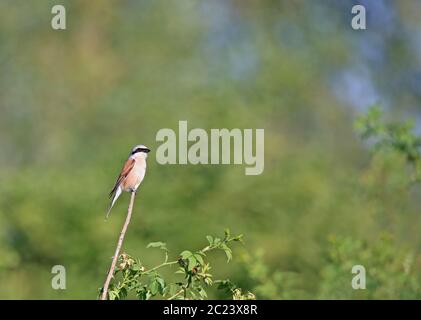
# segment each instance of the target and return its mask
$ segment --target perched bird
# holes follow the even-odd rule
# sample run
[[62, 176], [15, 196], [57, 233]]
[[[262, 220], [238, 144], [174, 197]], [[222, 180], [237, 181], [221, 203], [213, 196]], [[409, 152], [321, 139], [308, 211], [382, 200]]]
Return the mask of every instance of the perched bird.
[[132, 150], [118, 177], [114, 186], [109, 195], [111, 202], [110, 206], [106, 215], [106, 219], [107, 219], [114, 204], [123, 191], [130, 192], [136, 192], [139, 186], [144, 178], [146, 170], [146, 163], [147, 155], [150, 151], [150, 149], [143, 145], [136, 145]]

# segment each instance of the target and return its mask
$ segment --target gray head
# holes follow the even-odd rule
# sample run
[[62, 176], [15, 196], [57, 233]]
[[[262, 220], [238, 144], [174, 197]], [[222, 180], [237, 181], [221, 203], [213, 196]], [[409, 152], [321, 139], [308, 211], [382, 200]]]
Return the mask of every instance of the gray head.
[[150, 152], [150, 149], [147, 147], [143, 145], [137, 145], [132, 149], [131, 154], [132, 155], [139, 153], [143, 153], [146, 157], [146, 154]]

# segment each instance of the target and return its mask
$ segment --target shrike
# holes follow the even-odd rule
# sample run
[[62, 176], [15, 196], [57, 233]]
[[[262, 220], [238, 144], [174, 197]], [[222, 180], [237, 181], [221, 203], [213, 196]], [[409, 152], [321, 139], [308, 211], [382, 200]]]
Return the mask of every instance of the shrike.
[[106, 215], [106, 219], [107, 219], [113, 206], [123, 191], [130, 192], [136, 192], [139, 186], [144, 178], [146, 170], [146, 163], [147, 155], [150, 151], [150, 149], [143, 145], [136, 145], [132, 150], [118, 177], [114, 186], [109, 195], [111, 202], [110, 206]]

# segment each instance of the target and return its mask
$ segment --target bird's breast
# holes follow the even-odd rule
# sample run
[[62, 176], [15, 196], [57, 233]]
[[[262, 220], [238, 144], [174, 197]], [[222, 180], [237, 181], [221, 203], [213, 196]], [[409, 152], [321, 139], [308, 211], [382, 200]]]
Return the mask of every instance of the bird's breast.
[[134, 166], [122, 184], [123, 188], [125, 191], [136, 190], [142, 181], [145, 175], [146, 166], [146, 162], [142, 159], [138, 159], [134, 160], [136, 161]]

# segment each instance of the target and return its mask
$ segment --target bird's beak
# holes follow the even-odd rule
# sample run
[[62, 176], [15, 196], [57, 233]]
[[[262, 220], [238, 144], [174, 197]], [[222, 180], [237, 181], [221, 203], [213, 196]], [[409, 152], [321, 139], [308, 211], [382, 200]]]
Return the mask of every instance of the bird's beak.
[[145, 152], [148, 153], [152, 150], [149, 149], [145, 149]]

